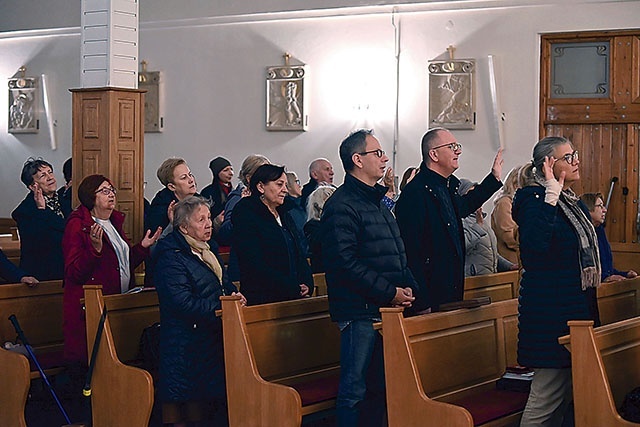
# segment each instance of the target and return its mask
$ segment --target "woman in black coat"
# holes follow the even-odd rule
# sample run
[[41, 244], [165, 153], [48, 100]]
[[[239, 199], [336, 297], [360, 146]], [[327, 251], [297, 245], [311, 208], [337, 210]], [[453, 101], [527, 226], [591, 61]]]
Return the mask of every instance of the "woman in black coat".
[[223, 287], [221, 264], [211, 251], [207, 243], [211, 236], [212, 224], [208, 201], [198, 196], [189, 196], [176, 204], [174, 209], [173, 232], [158, 242], [154, 255], [156, 261], [155, 282], [158, 293], [161, 319], [160, 338], [160, 363], [158, 397], [163, 403], [163, 420], [165, 424], [204, 421], [212, 424], [205, 425], [226, 425], [226, 395], [221, 320], [215, 314], [215, 310], [221, 309], [220, 296], [234, 294], [236, 290], [234, 286]]
[[519, 310], [518, 363], [535, 371], [528, 400], [520, 426], [551, 426], [570, 425], [562, 418], [571, 417], [572, 386], [570, 353], [558, 341], [558, 337], [569, 333], [567, 320], [592, 320], [598, 325], [596, 288], [600, 283], [600, 267], [596, 234], [585, 208], [570, 188], [580, 178], [578, 154], [569, 140], [561, 137], [545, 137], [534, 146], [532, 163], [524, 167], [522, 172], [528, 182], [515, 193], [512, 215], [518, 226], [520, 254], [524, 270], [520, 285]]
[[295, 299], [312, 295], [313, 291], [313, 279], [302, 243], [303, 237], [294, 222], [284, 201], [287, 194], [287, 180], [284, 167], [267, 164], [259, 167], [250, 180], [251, 196], [243, 198], [235, 207], [232, 215], [233, 231], [233, 244], [238, 256], [241, 288], [248, 301], [252, 305]]

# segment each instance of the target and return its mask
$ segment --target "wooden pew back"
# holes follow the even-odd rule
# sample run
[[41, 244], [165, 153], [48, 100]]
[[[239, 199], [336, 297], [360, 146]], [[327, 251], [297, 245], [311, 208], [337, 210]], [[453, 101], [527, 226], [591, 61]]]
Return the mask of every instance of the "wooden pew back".
[[[42, 282], [33, 288], [21, 283], [0, 285], [0, 344], [9, 341], [16, 341], [16, 332], [12, 325], [7, 319], [11, 314], [15, 314], [38, 359], [48, 373], [54, 373], [46, 368], [63, 365], [63, 334], [62, 330], [63, 312], [63, 289], [61, 280]], [[32, 376], [36, 378], [40, 374], [35, 371]]]
[[559, 342], [564, 345], [571, 351], [572, 363], [575, 422], [577, 427], [599, 427], [636, 426], [640, 425], [623, 420], [617, 411], [627, 393], [640, 385], [640, 368], [637, 363], [640, 358], [640, 317], [635, 317], [593, 329], [593, 321], [569, 321], [570, 334], [559, 338]]
[[157, 292], [151, 290], [133, 294], [119, 294], [103, 296], [104, 301], [106, 304], [110, 321], [110, 325], [116, 351], [119, 359], [126, 363], [134, 361], [138, 358], [139, 346], [140, 338], [144, 329], [148, 326], [160, 321], [159, 304]]
[[[93, 373], [91, 399], [93, 427], [113, 427], [118, 426], [147, 427], [150, 419], [154, 398], [153, 379], [147, 371], [122, 364], [118, 357], [114, 338], [111, 327], [112, 314], [108, 311]], [[84, 285], [85, 297], [88, 354], [91, 355], [101, 314], [106, 300], [102, 294], [102, 287], [98, 285]], [[118, 323], [118, 309], [114, 306], [114, 324]], [[141, 294], [125, 295], [123, 297], [136, 297]]]
[[26, 357], [20, 354], [8, 351], [0, 348], [0, 415], [3, 425], [19, 427], [26, 427], [25, 412], [25, 408], [30, 382], [29, 362]]
[[244, 425], [247, 419], [258, 425], [300, 426], [302, 415], [335, 406], [335, 398], [302, 407], [303, 400], [294, 388], [311, 381], [337, 377], [339, 373], [339, 356], [340, 338], [338, 329], [329, 318], [327, 296], [246, 307], [241, 307], [239, 296], [222, 297], [222, 312], [229, 415], [231, 425]]
[[[507, 366], [516, 365], [517, 327], [517, 300], [513, 299], [476, 308], [404, 318], [400, 308], [382, 308], [382, 326], [384, 344], [389, 426], [473, 426], [474, 422], [468, 410], [454, 404], [463, 399], [471, 399], [476, 395], [495, 389], [495, 382], [502, 376]], [[517, 413], [503, 419], [505, 425], [516, 422], [521, 414]]]
[[604, 283], [599, 286], [597, 291], [598, 299], [598, 306], [600, 314], [600, 320], [603, 325], [638, 316], [640, 315], [640, 277], [609, 283]]
[[519, 288], [520, 274], [518, 270], [511, 271], [484, 275], [466, 277], [464, 283], [464, 299], [471, 299], [486, 296], [490, 297], [492, 302], [501, 301], [519, 297]]

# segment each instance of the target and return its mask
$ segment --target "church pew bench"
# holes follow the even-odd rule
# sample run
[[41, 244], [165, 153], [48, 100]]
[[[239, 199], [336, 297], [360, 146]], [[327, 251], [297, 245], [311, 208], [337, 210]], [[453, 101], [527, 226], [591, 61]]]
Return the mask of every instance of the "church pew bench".
[[225, 296], [221, 298], [227, 394], [230, 425], [239, 426], [254, 425], [280, 427], [301, 426], [302, 416], [335, 407], [339, 378], [339, 359], [340, 339], [338, 327], [330, 321], [327, 296], [246, 307], [242, 307], [239, 296]]
[[402, 308], [381, 308], [382, 322], [375, 325], [383, 335], [389, 427], [423, 426], [489, 427], [518, 425], [529, 394], [496, 389], [496, 382], [503, 374], [508, 366], [516, 365], [517, 325], [517, 299], [511, 299], [476, 308], [436, 313], [404, 318]]
[[136, 365], [140, 362], [138, 358], [140, 338], [144, 329], [148, 326], [160, 321], [158, 293], [152, 288], [135, 294], [118, 294], [103, 296], [103, 300], [106, 304], [114, 343], [119, 359], [125, 363]]
[[490, 297], [492, 302], [501, 301], [519, 297], [519, 285], [520, 275], [518, 270], [510, 271], [484, 275], [466, 277], [464, 281], [464, 299], [472, 299], [486, 296]]
[[597, 291], [598, 299], [598, 305], [600, 316], [600, 320], [603, 325], [638, 316], [640, 316], [640, 277], [623, 280], [617, 282], [603, 283], [599, 286]]
[[20, 260], [20, 241], [16, 239], [11, 235], [2, 235], [0, 238], [0, 248], [3, 252], [6, 257], [14, 264], [18, 267]]
[[314, 296], [322, 296], [327, 295], [327, 285], [326, 280], [325, 273], [314, 273], [313, 275], [314, 287], [315, 288], [314, 292]]
[[[92, 422], [95, 427], [112, 426], [148, 427], [154, 400], [154, 387], [151, 374], [145, 370], [126, 365], [121, 362], [131, 350], [129, 343], [124, 343], [124, 338], [135, 341], [136, 349], [139, 338], [136, 331], [127, 331], [126, 325], [131, 324], [131, 329], [137, 329], [140, 317], [135, 315], [136, 307], [142, 306], [140, 310], [143, 314], [151, 309], [142, 300], [152, 299], [144, 294], [116, 295], [106, 297], [102, 295], [102, 287], [98, 285], [84, 285], [88, 354], [91, 355], [99, 322], [105, 303], [107, 307], [107, 315], [93, 373], [91, 387]], [[118, 353], [120, 349], [124, 357]], [[125, 302], [124, 297], [130, 300]], [[136, 300], [141, 304], [136, 304]]]
[[29, 363], [26, 357], [21, 354], [5, 350], [0, 347], [0, 414], [3, 425], [19, 427], [26, 427], [25, 413], [25, 409], [30, 383], [30, 372]]
[[[47, 375], [54, 375], [62, 371], [64, 365], [63, 354], [63, 333], [62, 329], [63, 313], [63, 289], [61, 280], [40, 282], [36, 287], [30, 287], [22, 283], [6, 284], [0, 285], [0, 344], [10, 341], [15, 342], [17, 334], [13, 326], [7, 319], [11, 314], [15, 314], [18, 321], [34, 351], [39, 363]], [[32, 360], [28, 360], [31, 365], [30, 378], [39, 378], [40, 374]]]
[[17, 229], [17, 224], [13, 218], [7, 217], [4, 217], [0, 218], [0, 234], [8, 234], [12, 233], [13, 229]]
[[575, 427], [621, 427], [640, 426], [640, 424], [627, 421], [621, 418], [616, 408], [619, 408], [626, 394], [640, 385], [640, 368], [638, 364], [640, 357], [640, 317], [635, 317], [595, 328], [592, 321], [569, 321], [570, 334], [559, 338], [559, 342], [567, 347], [571, 353], [575, 420]]

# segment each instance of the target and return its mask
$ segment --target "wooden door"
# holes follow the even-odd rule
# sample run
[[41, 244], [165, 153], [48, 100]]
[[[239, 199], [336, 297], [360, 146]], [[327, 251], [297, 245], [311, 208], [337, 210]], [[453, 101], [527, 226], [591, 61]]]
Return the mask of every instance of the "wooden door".
[[633, 268], [637, 270], [640, 266], [640, 246], [637, 232], [639, 185], [638, 174], [640, 114], [640, 30], [628, 30], [551, 34], [542, 36], [541, 53], [540, 136], [563, 136], [569, 138], [580, 152], [581, 180], [573, 189], [579, 194], [587, 192], [601, 192], [606, 199], [614, 182], [607, 218], [606, 231], [614, 252], [620, 252], [621, 256], [615, 256], [617, 268]]

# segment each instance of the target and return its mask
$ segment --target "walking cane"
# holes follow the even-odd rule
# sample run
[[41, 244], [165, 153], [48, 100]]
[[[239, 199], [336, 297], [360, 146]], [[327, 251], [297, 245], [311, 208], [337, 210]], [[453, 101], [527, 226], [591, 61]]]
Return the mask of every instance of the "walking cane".
[[91, 387], [92, 374], [94, 369], [103, 332], [107, 314], [106, 303], [103, 307], [103, 311], [99, 321], [96, 333], [96, 337], [94, 343], [88, 369], [85, 383], [83, 389], [83, 396], [88, 398], [87, 404], [88, 412], [88, 425], [91, 426], [92, 422], [91, 396], [92, 392]]
[[40, 375], [54, 399], [63, 415], [67, 423], [68, 424], [72, 424], [58, 397], [48, 379], [44, 371], [36, 358], [32, 348], [24, 334], [14, 313], [7, 318], [9, 319], [17, 333], [19, 338], [22, 342], [28, 353], [31, 358], [39, 371]]
[[605, 207], [608, 211], [612, 194], [615, 184], [618, 180], [620, 178], [616, 177], [612, 177], [610, 184], [610, 186], [609, 193], [608, 193], [605, 205]]

